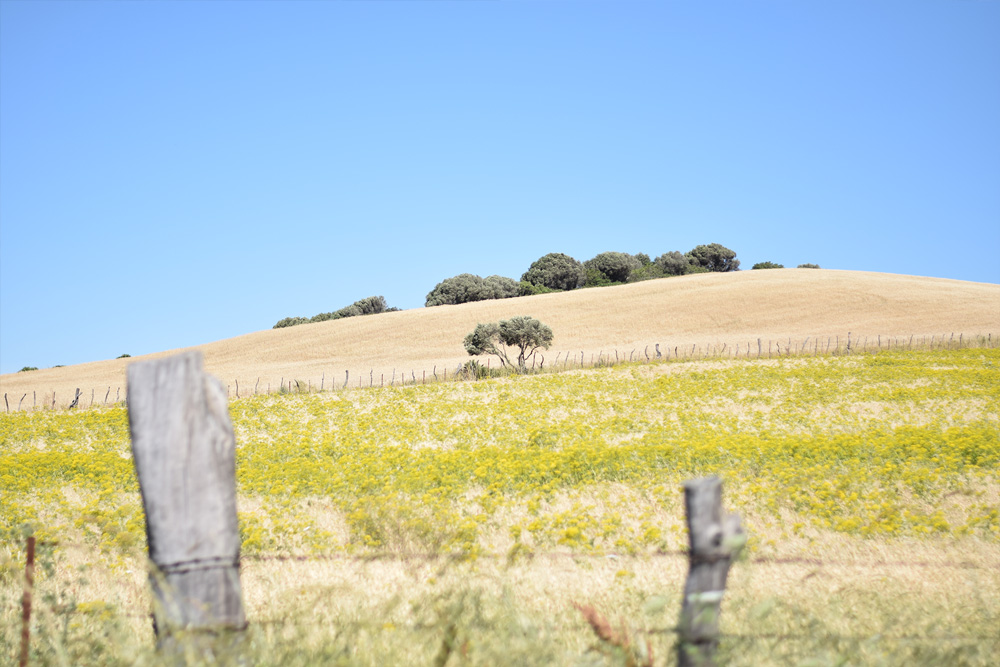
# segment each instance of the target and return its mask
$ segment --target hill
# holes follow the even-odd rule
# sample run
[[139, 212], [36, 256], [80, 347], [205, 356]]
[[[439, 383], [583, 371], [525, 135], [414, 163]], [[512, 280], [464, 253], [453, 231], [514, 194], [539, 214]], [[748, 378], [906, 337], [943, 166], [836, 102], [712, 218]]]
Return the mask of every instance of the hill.
[[[922, 336], [1000, 334], [1000, 285], [867, 272], [790, 269], [699, 274], [611, 287], [396, 312], [256, 332], [201, 346], [207, 369], [235, 389], [238, 380], [242, 396], [255, 387], [276, 390], [283, 379], [328, 386], [334, 379], [340, 386], [349, 370], [351, 384], [393, 376], [450, 371], [468, 359], [461, 341], [477, 324], [523, 314], [537, 317], [555, 331], [554, 347], [547, 354], [550, 365], [557, 356], [618, 352], [625, 357], [658, 343], [666, 349], [685, 345], [746, 346], [749, 341], [795, 341], [831, 337]], [[109, 386], [112, 400], [119, 386], [124, 396], [125, 368], [131, 361], [167, 356], [178, 349], [150, 355], [0, 376], [0, 388], [14, 405], [25, 393], [28, 401], [50, 402], [54, 390], [57, 405], [66, 405], [78, 387], [84, 391], [83, 404], [88, 406], [92, 389], [99, 404]]]

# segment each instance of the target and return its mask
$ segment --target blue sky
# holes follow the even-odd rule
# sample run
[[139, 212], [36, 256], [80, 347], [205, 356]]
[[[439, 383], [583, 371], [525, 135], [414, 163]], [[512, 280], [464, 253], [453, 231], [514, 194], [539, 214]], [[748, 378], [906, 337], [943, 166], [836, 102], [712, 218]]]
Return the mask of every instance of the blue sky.
[[268, 328], [284, 316], [312, 316], [379, 293], [393, 306], [416, 309], [439, 280], [464, 272], [518, 277], [547, 252], [565, 252], [582, 261], [608, 250], [657, 255], [717, 241], [735, 250], [745, 269], [760, 260], [1000, 283], [1000, 2], [985, 0], [654, 2], [332, 2], [128, 2], [0, 0], [0, 372], [83, 362], [199, 344]]

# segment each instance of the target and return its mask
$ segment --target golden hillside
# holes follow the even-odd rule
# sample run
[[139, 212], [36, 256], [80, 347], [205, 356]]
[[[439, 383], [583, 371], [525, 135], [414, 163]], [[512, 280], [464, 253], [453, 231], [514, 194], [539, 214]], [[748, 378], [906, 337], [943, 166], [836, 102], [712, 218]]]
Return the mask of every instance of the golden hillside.
[[[259, 381], [259, 390], [276, 389], [283, 378], [329, 387], [333, 378], [341, 386], [348, 370], [351, 384], [388, 381], [393, 373], [431, 377], [435, 366], [440, 376], [468, 359], [461, 341], [477, 324], [519, 315], [535, 316], [554, 329], [555, 343], [546, 355], [550, 366], [557, 356], [604, 354], [639, 355], [659, 342], [663, 349], [739, 345], [745, 353], [748, 342], [763, 339], [801, 344], [851, 334], [854, 340], [889, 336], [996, 335], [1000, 332], [1000, 285], [878, 273], [827, 270], [787, 269], [694, 275], [626, 285], [460, 305], [418, 309], [261, 331], [201, 346], [208, 370], [245, 396]], [[134, 360], [162, 357], [177, 350], [157, 354], [0, 376], [0, 387], [13, 405], [26, 393], [26, 401], [50, 402], [54, 390], [57, 405], [66, 405], [79, 386], [83, 391], [82, 405], [89, 405], [92, 389], [99, 404], [110, 386], [112, 400], [119, 386], [124, 397], [125, 367]]]

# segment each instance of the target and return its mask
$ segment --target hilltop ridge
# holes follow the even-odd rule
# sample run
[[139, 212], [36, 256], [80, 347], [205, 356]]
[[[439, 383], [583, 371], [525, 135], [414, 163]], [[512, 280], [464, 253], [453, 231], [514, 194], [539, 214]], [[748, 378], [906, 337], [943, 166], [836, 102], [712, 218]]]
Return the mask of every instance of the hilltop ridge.
[[[317, 385], [343, 384], [347, 370], [353, 383], [362, 375], [365, 379], [416, 374], [454, 368], [468, 359], [461, 341], [478, 323], [531, 314], [551, 327], [556, 337], [547, 355], [551, 363], [558, 355], [612, 353], [617, 349], [624, 357], [658, 343], [667, 347], [747, 344], [751, 339], [804, 341], [839, 336], [910, 336], [1000, 334], [1000, 285], [904, 275], [822, 269], [784, 269], [698, 274], [616, 286], [392, 312], [255, 332], [199, 346], [208, 370], [230, 384], [240, 383], [242, 393], [292, 379]], [[137, 360], [163, 357], [178, 349], [133, 358], [102, 361], [0, 376], [0, 389], [17, 399], [24, 393], [57, 394], [57, 405], [67, 404], [78, 386], [88, 397], [92, 390], [124, 388], [126, 364]]]

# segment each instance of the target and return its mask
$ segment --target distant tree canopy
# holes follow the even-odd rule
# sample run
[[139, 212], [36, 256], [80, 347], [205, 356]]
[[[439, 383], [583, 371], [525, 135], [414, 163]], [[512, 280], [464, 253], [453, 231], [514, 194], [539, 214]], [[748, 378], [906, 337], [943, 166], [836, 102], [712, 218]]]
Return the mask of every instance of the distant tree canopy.
[[518, 282], [510, 278], [497, 275], [492, 275], [484, 279], [474, 274], [464, 273], [438, 283], [425, 299], [425, 307], [456, 304], [493, 299], [502, 299], [520, 296], [521, 288]]
[[291, 317], [285, 318], [276, 323], [273, 328], [283, 328], [306, 323], [319, 322], [357, 316], [376, 314], [384, 312], [390, 312], [400, 310], [396, 308], [387, 307], [386, 299], [382, 296], [372, 296], [357, 301], [350, 305], [332, 312], [318, 314], [311, 318], [299, 317]]
[[272, 328], [276, 329], [279, 328], [284, 328], [301, 324], [308, 323], [310, 318], [300, 317], [286, 317], [276, 323]]
[[553, 290], [571, 290], [582, 286], [586, 280], [586, 270], [580, 262], [563, 253], [549, 253], [532, 263], [527, 272], [523, 274], [521, 280], [530, 284], [543, 286]]
[[643, 264], [638, 258], [623, 252], [604, 252], [585, 262], [584, 266], [587, 272], [586, 284], [617, 283], [623, 283], [628, 282], [634, 272], [641, 268]]
[[817, 269], [822, 268], [817, 264], [809, 263], [805, 263], [797, 266], [797, 268], [802, 268]]
[[[475, 330], [467, 335], [463, 341], [469, 355], [491, 354], [498, 357], [504, 367], [525, 371], [528, 363], [539, 349], [548, 349], [554, 339], [552, 330], [538, 320], [529, 316], [519, 316], [506, 320], [502, 320], [497, 323], [477, 324]], [[510, 357], [517, 349], [516, 361]]]
[[699, 267], [711, 272], [727, 272], [739, 270], [740, 261], [736, 259], [735, 252], [717, 243], [699, 245], [687, 253], [687, 257], [692, 265]]
[[752, 270], [765, 269], [780, 269], [785, 268], [783, 264], [776, 263], [769, 261], [755, 263], [752, 267]]
[[678, 251], [672, 251], [659, 256], [654, 260], [654, 264], [661, 269], [664, 276], [676, 276], [683, 275], [689, 272], [691, 268], [691, 264], [689, 260], [685, 255]]

